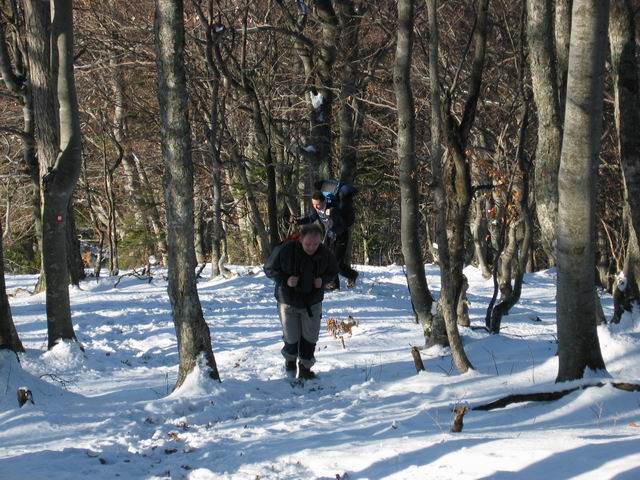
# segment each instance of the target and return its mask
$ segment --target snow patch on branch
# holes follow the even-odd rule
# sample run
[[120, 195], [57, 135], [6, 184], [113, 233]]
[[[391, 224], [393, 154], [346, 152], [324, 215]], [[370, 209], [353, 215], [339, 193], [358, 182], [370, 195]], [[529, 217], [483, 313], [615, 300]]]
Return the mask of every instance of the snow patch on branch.
[[319, 111], [321, 108], [324, 102], [324, 98], [322, 94], [320, 93], [315, 93], [312, 91], [309, 92], [312, 106], [314, 110]]

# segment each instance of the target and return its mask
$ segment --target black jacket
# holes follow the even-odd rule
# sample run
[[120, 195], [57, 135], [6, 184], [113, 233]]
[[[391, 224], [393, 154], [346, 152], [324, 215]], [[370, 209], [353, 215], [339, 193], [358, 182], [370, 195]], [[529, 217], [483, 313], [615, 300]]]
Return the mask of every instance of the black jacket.
[[[289, 241], [275, 248], [264, 266], [265, 275], [275, 281], [275, 297], [279, 303], [283, 303], [298, 308], [307, 308], [322, 301], [324, 297], [324, 285], [332, 281], [338, 273], [338, 267], [336, 259], [332, 251], [321, 243], [316, 252], [310, 256], [305, 253], [299, 241]], [[297, 287], [289, 287], [286, 282], [290, 276], [299, 276]], [[323, 287], [317, 289], [313, 287], [314, 279], [319, 277], [322, 279]]]

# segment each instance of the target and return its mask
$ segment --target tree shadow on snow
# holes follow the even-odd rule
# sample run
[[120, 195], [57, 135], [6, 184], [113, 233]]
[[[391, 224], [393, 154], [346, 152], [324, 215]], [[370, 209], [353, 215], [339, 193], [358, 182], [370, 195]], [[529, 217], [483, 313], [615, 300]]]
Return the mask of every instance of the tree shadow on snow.
[[[595, 470], [612, 461], [622, 459], [631, 452], [637, 452], [638, 438], [619, 441], [611, 441], [604, 444], [594, 444], [586, 445], [560, 452], [534, 463], [519, 471], [498, 471], [479, 480], [508, 480], [528, 478], [548, 478], [552, 471], [554, 478], [572, 478]], [[629, 464], [629, 469], [611, 478], [626, 479], [638, 478], [637, 473], [640, 469], [634, 464]]]

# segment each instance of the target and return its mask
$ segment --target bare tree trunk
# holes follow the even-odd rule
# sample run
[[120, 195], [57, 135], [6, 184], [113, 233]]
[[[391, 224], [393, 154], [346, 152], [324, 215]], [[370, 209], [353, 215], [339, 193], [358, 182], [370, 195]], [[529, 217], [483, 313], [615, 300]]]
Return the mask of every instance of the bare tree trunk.
[[[501, 299], [495, 307], [493, 305], [496, 295], [495, 291], [487, 311], [486, 324], [491, 333], [499, 333], [502, 319], [520, 299], [524, 276], [526, 270], [532, 243], [533, 231], [531, 214], [529, 208], [529, 191], [530, 163], [526, 161], [525, 148], [530, 115], [530, 96], [524, 80], [524, 69], [520, 68], [518, 78], [518, 89], [522, 112], [519, 119], [518, 142], [515, 156], [517, 168], [514, 172], [513, 181], [508, 193], [509, 197], [515, 199], [515, 218], [507, 223], [507, 214], [509, 206], [505, 205], [504, 228], [508, 228], [508, 245], [501, 254], [501, 245], [495, 262], [499, 262], [500, 276], [496, 283], [500, 285]], [[520, 48], [518, 54], [518, 64], [523, 67], [525, 63], [524, 45], [525, 41], [525, 12], [524, 8], [521, 15], [520, 39]]]
[[[267, 244], [261, 243], [261, 255], [265, 261], [272, 249], [279, 241], [279, 236], [277, 220], [277, 205], [276, 176], [270, 134], [266, 127], [263, 117], [263, 108], [260, 101], [260, 97], [253, 82], [247, 77], [248, 73], [244, 68], [244, 56], [246, 52], [243, 50], [242, 69], [239, 80], [234, 77], [226, 66], [223, 56], [220, 50], [220, 44], [216, 42], [213, 50], [218, 66], [233, 88], [244, 93], [248, 98], [248, 107], [251, 111], [258, 155], [264, 166], [265, 170], [267, 189], [267, 218], [268, 230], [260, 217], [258, 222], [265, 230], [268, 240]], [[246, 9], [243, 21], [243, 34], [246, 39], [247, 20], [248, 22]], [[257, 221], [256, 210], [252, 208], [252, 213]], [[270, 118], [267, 123], [270, 129], [271, 125]]]
[[628, 0], [612, 0], [611, 5], [609, 33], [615, 102], [615, 122], [618, 133], [618, 146], [624, 177], [626, 198], [629, 208], [631, 225], [637, 236], [640, 231], [640, 138], [638, 134], [638, 127], [640, 123], [640, 106], [638, 70], [636, 59], [636, 27], [632, 5]]
[[[58, 135], [58, 123], [55, 104], [55, 89], [51, 62], [56, 59], [51, 50], [51, 37], [50, 4], [36, 0], [25, 0], [23, 5], [25, 9], [25, 26], [29, 61], [28, 78], [32, 96], [35, 133], [35, 141], [39, 170], [36, 181], [40, 184], [40, 180], [54, 164], [56, 160], [59, 142]], [[40, 244], [41, 268], [41, 273], [35, 292], [45, 291], [44, 249], [41, 238]], [[38, 214], [42, 219], [42, 204], [45, 194], [39, 186], [41, 197], [38, 201]], [[41, 223], [43, 238], [44, 234], [43, 219]]]
[[[357, 167], [357, 138], [359, 134], [358, 128], [361, 123], [358, 116], [363, 114], [358, 107], [359, 102], [356, 97], [356, 83], [362, 80], [362, 75], [355, 64], [359, 54], [359, 44], [358, 39], [360, 23], [360, 16], [356, 14], [353, 1], [349, 0], [338, 0], [337, 5], [337, 14], [341, 30], [341, 36], [338, 44], [344, 64], [342, 68], [340, 92], [338, 98], [339, 102], [338, 123], [340, 134], [339, 138], [340, 180], [343, 184], [354, 184]], [[348, 229], [344, 261], [347, 265], [351, 264], [353, 243], [353, 224]]]
[[[611, 273], [612, 264], [610, 251], [610, 247], [605, 230], [607, 227], [601, 224], [596, 226], [596, 285], [612, 293], [612, 287], [613, 279]], [[621, 270], [616, 269], [616, 273]]]
[[206, 15], [197, 2], [193, 2], [201, 22], [206, 32], [206, 41], [205, 54], [207, 69], [211, 78], [208, 83], [210, 92], [209, 115], [209, 124], [206, 130], [207, 144], [209, 154], [206, 158], [206, 162], [211, 171], [213, 211], [213, 221], [211, 255], [211, 273], [210, 278], [215, 278], [221, 274], [221, 269], [219, 265], [223, 255], [223, 240], [225, 234], [222, 221], [222, 177], [223, 169], [219, 149], [219, 116], [224, 117], [224, 98], [221, 103], [223, 108], [218, 108], [220, 100], [220, 72], [214, 62], [214, 42], [213, 37], [214, 21], [213, 2], [208, 2], [208, 9]]
[[402, 250], [407, 270], [407, 280], [412, 302], [417, 319], [426, 333], [430, 329], [432, 320], [431, 309], [433, 300], [428, 288], [420, 244], [418, 174], [415, 146], [415, 114], [410, 75], [412, 58], [413, 40], [414, 4], [413, 0], [399, 0], [398, 5], [398, 36], [393, 79], [398, 113], [398, 140], [399, 174], [401, 201], [401, 234]]
[[[153, 230], [155, 241], [155, 252], [162, 264], [167, 265], [167, 248], [164, 230], [161, 226], [160, 215], [154, 197], [151, 186], [144, 172], [144, 167], [131, 150], [126, 118], [128, 113], [128, 106], [125, 93], [126, 85], [124, 78], [123, 66], [119, 64], [113, 53], [109, 61], [113, 71], [111, 79], [115, 105], [114, 109], [113, 136], [119, 150], [119, 157], [109, 169], [112, 177], [121, 162], [124, 173], [124, 187], [132, 203], [137, 227]], [[113, 205], [110, 200], [109, 204], [113, 211], [113, 216], [110, 220], [111, 226], [110, 248], [115, 251], [116, 263], [109, 266], [114, 273], [119, 270], [117, 250], [117, 230], [114, 199]], [[112, 178], [104, 189], [108, 192], [112, 183]]]
[[266, 260], [270, 254], [272, 249], [276, 246], [279, 241], [279, 235], [277, 217], [277, 200], [276, 183], [275, 160], [273, 157], [271, 142], [271, 137], [267, 132], [262, 117], [262, 110], [256, 91], [252, 90], [252, 97], [254, 121], [254, 125], [259, 151], [259, 155], [265, 168], [267, 188], [267, 214], [269, 245], [262, 253]]
[[219, 375], [212, 349], [209, 329], [205, 321], [198, 295], [195, 274], [196, 263], [193, 240], [193, 167], [191, 153], [191, 135], [188, 114], [187, 93], [183, 54], [184, 48], [184, 32], [183, 5], [181, 0], [156, 0], [155, 29], [156, 60], [158, 75], [158, 96], [160, 108], [162, 147], [165, 169], [164, 181], [168, 231], [169, 271], [168, 288], [178, 343], [179, 359], [179, 370], [175, 388], [180, 387], [199, 361], [202, 368], [206, 368], [210, 377], [217, 380]]
[[358, 70], [356, 63], [359, 53], [358, 48], [359, 44], [358, 39], [360, 23], [360, 17], [355, 13], [353, 1], [349, 0], [338, 0], [337, 5], [337, 13], [341, 27], [341, 36], [339, 44], [339, 48], [342, 54], [344, 64], [341, 73], [341, 81], [339, 97], [338, 127], [340, 132], [339, 143], [340, 175], [340, 181], [345, 184], [353, 184], [357, 167], [357, 156], [356, 139], [358, 135], [356, 128], [358, 123], [355, 117], [359, 112], [354, 108], [357, 104], [356, 93], [356, 84], [362, 75]]
[[140, 181], [142, 194], [144, 199], [145, 211], [149, 218], [156, 240], [156, 251], [160, 253], [163, 265], [168, 265], [168, 249], [166, 237], [166, 227], [162, 222], [157, 200], [150, 181], [147, 176], [145, 167], [143, 163], [137, 155], [132, 154], [136, 172]]
[[559, 175], [558, 244], [558, 270], [557, 317], [559, 366], [557, 382], [582, 378], [587, 368], [593, 370], [605, 370], [597, 333], [594, 291], [595, 285], [595, 203], [597, 171], [602, 125], [604, 80], [604, 69], [609, 0], [574, 0], [567, 89], [567, 98], [562, 152]]
[[[469, 81], [468, 96], [465, 102], [462, 117], [459, 122], [453, 110], [453, 91], [457, 88], [456, 84], [452, 85], [445, 96], [443, 130], [443, 138], [447, 147], [449, 156], [444, 173], [447, 182], [444, 186], [447, 203], [448, 224], [447, 230], [452, 233], [448, 236], [451, 260], [452, 289], [455, 295], [454, 301], [457, 306], [462, 303], [465, 258], [466, 248], [465, 239], [468, 219], [472, 198], [471, 175], [471, 161], [466, 152], [470, 132], [475, 120], [480, 95], [486, 55], [489, 0], [478, 0], [476, 19], [472, 37], [473, 51]], [[469, 326], [468, 317], [457, 317], [457, 323], [463, 326]]]
[[[0, 21], [0, 74], [8, 90], [20, 100], [22, 107], [24, 124], [21, 137], [22, 143], [22, 158], [25, 170], [31, 180], [31, 190], [30, 207], [35, 229], [35, 233], [40, 257], [42, 250], [42, 229], [40, 199], [40, 180], [38, 160], [35, 149], [35, 123], [33, 107], [32, 88], [27, 78], [29, 74], [18, 70], [18, 65], [22, 65], [23, 69], [27, 59], [22, 58], [22, 49], [18, 49], [14, 52], [16, 68], [13, 68], [7, 46], [4, 25]], [[17, 4], [13, 1], [12, 9], [17, 10]], [[21, 39], [16, 39], [15, 44], [22, 44]]]
[[204, 216], [203, 211], [204, 209], [202, 200], [199, 198], [194, 198], [194, 252], [196, 259], [196, 263], [199, 267], [199, 271], [203, 268], [206, 262], [204, 249], [203, 246], [203, 218]]
[[532, 80], [532, 89], [538, 117], [538, 139], [536, 151], [535, 182], [536, 211], [542, 237], [542, 244], [551, 265], [555, 265], [555, 247], [558, 201], [558, 174], [562, 137], [562, 118], [559, 99], [558, 76], [556, 68], [556, 58], [553, 34], [553, 12], [551, 0], [527, 0], [529, 60]]
[[58, 122], [60, 130], [59, 153], [54, 164], [42, 178], [43, 194], [43, 260], [46, 283], [46, 301], [48, 336], [48, 347], [52, 348], [60, 340], [76, 340], [71, 319], [67, 241], [68, 217], [67, 213], [72, 194], [80, 174], [81, 164], [81, 134], [73, 68], [73, 13], [71, 0], [55, 0], [52, 4], [52, 42], [57, 62], [53, 64], [57, 78]]
[[231, 148], [231, 158], [236, 168], [242, 182], [246, 195], [246, 200], [249, 206], [252, 216], [253, 223], [257, 231], [257, 236], [260, 247], [260, 251], [262, 262], [266, 261], [271, 251], [269, 235], [262, 219], [257, 201], [254, 193], [254, 189], [247, 176], [246, 168], [242, 157], [238, 151], [235, 143]]
[[309, 93], [309, 101], [312, 107], [310, 119], [311, 127], [310, 138], [316, 149], [316, 158], [311, 170], [314, 172], [312, 181], [333, 176], [333, 169], [331, 163], [331, 147], [333, 139], [331, 130], [332, 114], [334, 99], [333, 87], [334, 65], [335, 64], [340, 32], [338, 18], [332, 4], [331, 0], [315, 0], [314, 4], [318, 18], [322, 26], [322, 39], [318, 48], [318, 53], [314, 67], [317, 78], [315, 86]]
[[488, 248], [486, 240], [488, 230], [486, 227], [484, 212], [486, 210], [485, 203], [485, 199], [483, 195], [477, 195], [473, 204], [473, 218], [471, 223], [475, 252], [475, 257], [484, 278], [487, 279], [491, 278], [492, 273], [487, 261], [487, 250]]
[[[4, 263], [3, 248], [3, 242], [0, 240], [0, 350], [3, 348], [8, 348], [15, 352], [23, 352], [25, 351], [17, 332], [13, 321], [12, 314], [6, 291]], [[2, 225], [0, 222], [0, 239], [2, 238]]]
[[561, 115], [564, 111], [565, 106], [566, 88], [571, 29], [572, 5], [573, 0], [555, 0], [555, 20], [554, 25], [556, 58], [558, 82], [558, 100], [560, 108], [559, 110]]
[[614, 304], [614, 312], [610, 322], [615, 323], [619, 323], [624, 312], [627, 311], [632, 311], [633, 304], [637, 304], [640, 299], [640, 248], [638, 244], [638, 240], [634, 228], [629, 228], [629, 235], [623, 269], [623, 275], [618, 274], [613, 284], [612, 293]]
[[464, 373], [473, 367], [466, 355], [458, 330], [456, 314], [456, 293], [452, 271], [452, 261], [449, 240], [447, 233], [447, 202], [445, 196], [444, 182], [442, 163], [443, 158], [442, 149], [443, 132], [442, 117], [442, 106], [440, 101], [439, 78], [439, 33], [437, 21], [437, 14], [438, 4], [437, 0], [427, 0], [430, 36], [429, 55], [430, 87], [432, 100], [431, 115], [431, 136], [432, 148], [431, 161], [433, 176], [433, 192], [435, 204], [436, 220], [435, 234], [438, 247], [438, 258], [441, 274], [441, 289], [438, 304], [438, 310], [441, 314], [435, 316], [433, 324], [432, 335], [429, 341], [429, 345], [450, 345], [454, 362], [459, 372]]
[[81, 248], [75, 225], [75, 213], [73, 207], [73, 196], [69, 201], [67, 212], [66, 244], [69, 275], [69, 280], [70, 284], [78, 286], [81, 280], [84, 280], [86, 277], [84, 269], [84, 265], [81, 254]]

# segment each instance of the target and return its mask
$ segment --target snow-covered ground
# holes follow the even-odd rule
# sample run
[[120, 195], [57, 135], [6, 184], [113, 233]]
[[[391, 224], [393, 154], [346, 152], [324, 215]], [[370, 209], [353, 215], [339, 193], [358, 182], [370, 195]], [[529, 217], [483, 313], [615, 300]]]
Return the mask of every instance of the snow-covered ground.
[[[557, 401], [515, 404], [500, 410], [467, 412], [462, 433], [451, 433], [452, 407], [464, 405], [471, 407], [512, 394], [566, 389], [556, 384], [555, 273], [550, 271], [527, 275], [521, 302], [505, 317], [501, 334], [492, 336], [481, 330], [461, 329], [465, 347], [475, 371], [459, 376], [446, 349], [421, 350], [426, 370], [416, 375], [410, 349], [424, 344], [420, 327], [414, 323], [402, 267], [359, 267], [359, 282], [354, 290], [329, 293], [324, 303], [325, 317], [344, 321], [350, 315], [360, 323], [340, 342], [323, 329], [317, 350], [316, 379], [299, 386], [286, 381], [280, 351], [281, 334], [271, 282], [256, 268], [236, 267], [237, 278], [199, 281], [199, 292], [223, 383], [207, 382], [197, 369], [178, 392], [171, 392], [177, 373], [177, 349], [165, 281], [159, 271], [151, 283], [125, 276], [115, 288], [116, 278], [87, 281], [71, 292], [74, 325], [85, 352], [63, 344], [47, 352], [44, 296], [25, 293], [36, 280], [26, 276], [7, 277], [13, 317], [27, 353], [20, 356], [21, 369], [10, 352], [0, 352], [0, 479], [251, 479], [566, 479], [640, 479], [640, 393], [628, 393], [609, 386], [581, 389]], [[626, 315], [620, 325], [599, 327], [598, 332], [608, 371], [615, 381], [640, 382], [640, 316]], [[493, 286], [474, 269], [468, 268], [471, 324], [481, 326]], [[15, 390], [24, 385], [32, 391], [34, 403], [18, 408]], [[428, 266], [429, 285], [437, 295], [439, 282], [436, 267]], [[602, 299], [608, 318], [613, 310], [610, 297]], [[596, 382], [592, 377], [575, 385]]]

